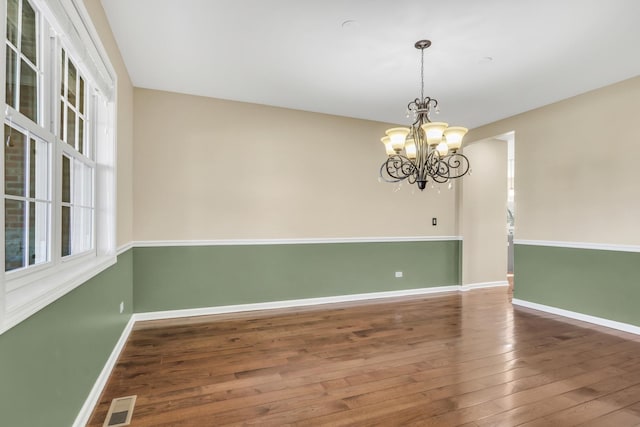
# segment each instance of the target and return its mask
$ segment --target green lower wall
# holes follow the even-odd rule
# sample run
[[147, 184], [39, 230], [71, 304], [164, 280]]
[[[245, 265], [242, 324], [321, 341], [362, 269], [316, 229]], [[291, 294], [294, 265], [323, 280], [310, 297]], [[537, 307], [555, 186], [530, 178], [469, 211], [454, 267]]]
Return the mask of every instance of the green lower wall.
[[[134, 248], [134, 312], [144, 312], [265, 302], [452, 285], [460, 285], [459, 261], [461, 243], [457, 239], [447, 241], [308, 244], [215, 246], [159, 247]], [[395, 271], [403, 271], [403, 278], [394, 278]]]
[[[0, 336], [0, 425], [16, 427], [68, 427], [73, 423], [131, 315], [132, 300], [133, 254], [131, 250], [117, 257], [119, 262]], [[119, 301], [125, 301], [125, 313], [119, 314]]]
[[640, 310], [638, 306], [640, 299], [640, 253], [527, 245], [515, 244], [515, 275], [514, 298], [625, 323], [640, 326]]
[[[142, 312], [263, 302], [454, 285], [460, 284], [460, 264], [461, 242], [453, 241], [276, 245], [205, 246], [136, 248], [118, 256], [118, 263], [0, 336], [0, 424], [17, 427], [68, 426], [73, 422], [131, 315], [132, 310]], [[640, 253], [552, 247], [515, 244], [515, 298], [630, 324], [640, 326]], [[119, 301], [125, 301], [125, 314], [118, 314]], [[404, 278], [394, 278], [395, 271], [403, 271]]]
[[[23, 426], [69, 426], [73, 422], [131, 315], [131, 307], [136, 312], [183, 309], [365, 293], [460, 284], [461, 241], [354, 243], [278, 245], [202, 246], [134, 248], [119, 256], [118, 263], [0, 336], [0, 425]], [[640, 253], [524, 245], [515, 244], [515, 298], [630, 324], [640, 326]], [[125, 314], [118, 314], [119, 301], [125, 301]], [[404, 277], [394, 278], [395, 271], [403, 271]]]

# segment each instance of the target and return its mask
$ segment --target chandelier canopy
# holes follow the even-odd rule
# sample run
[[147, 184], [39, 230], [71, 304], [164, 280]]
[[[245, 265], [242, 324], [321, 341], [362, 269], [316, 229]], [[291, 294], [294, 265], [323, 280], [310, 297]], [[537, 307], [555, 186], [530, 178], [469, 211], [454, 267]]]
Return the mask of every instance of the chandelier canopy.
[[399, 127], [388, 129], [385, 136], [380, 139], [385, 146], [388, 157], [380, 169], [380, 177], [387, 182], [398, 182], [406, 180], [411, 184], [416, 184], [420, 190], [424, 190], [429, 180], [438, 183], [445, 183], [449, 181], [466, 175], [469, 170], [469, 161], [464, 155], [458, 152], [462, 144], [462, 139], [469, 129], [457, 126], [450, 127], [448, 123], [431, 121], [430, 117], [431, 111], [438, 113], [438, 100], [424, 95], [424, 52], [432, 43], [428, 40], [421, 40], [415, 43], [415, 47], [421, 51], [421, 96], [410, 102], [407, 107], [407, 117], [413, 116], [414, 121], [411, 127]]

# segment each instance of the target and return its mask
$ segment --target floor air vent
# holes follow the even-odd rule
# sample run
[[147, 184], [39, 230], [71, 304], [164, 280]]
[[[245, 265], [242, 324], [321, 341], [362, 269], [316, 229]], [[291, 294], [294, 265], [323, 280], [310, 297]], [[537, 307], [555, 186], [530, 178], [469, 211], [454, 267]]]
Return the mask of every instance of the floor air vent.
[[137, 395], [122, 397], [113, 399], [106, 417], [103, 427], [114, 427], [127, 426], [130, 424]]

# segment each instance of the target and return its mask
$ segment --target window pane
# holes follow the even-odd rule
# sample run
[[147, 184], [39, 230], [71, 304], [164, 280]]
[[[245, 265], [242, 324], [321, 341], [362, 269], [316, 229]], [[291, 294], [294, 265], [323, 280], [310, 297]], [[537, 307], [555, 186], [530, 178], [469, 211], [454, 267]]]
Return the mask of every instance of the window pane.
[[18, 33], [18, 0], [7, 0], [7, 20], [6, 37], [13, 45], [17, 47]]
[[93, 209], [88, 208], [72, 207], [71, 230], [71, 253], [74, 254], [80, 253], [91, 249], [92, 243], [92, 217]]
[[61, 256], [67, 256], [71, 254], [71, 244], [70, 233], [71, 229], [70, 222], [71, 218], [70, 211], [70, 207], [66, 206], [62, 206], [62, 225], [61, 252]]
[[66, 142], [70, 145], [75, 148], [75, 130], [76, 116], [75, 112], [68, 107], [67, 110], [67, 121]]
[[85, 83], [83, 77], [79, 77], [79, 98], [78, 109], [81, 114], [84, 114], [84, 105], [85, 99], [84, 101]]
[[16, 100], [17, 71], [16, 52], [12, 49], [7, 46], [6, 49], [6, 71], [5, 94], [5, 103], [15, 108], [17, 107]]
[[79, 161], [74, 159], [73, 164], [72, 180], [73, 178], [72, 191], [73, 193], [72, 202], [74, 206], [91, 207], [93, 206], [92, 192], [93, 186], [93, 169]]
[[35, 230], [36, 226], [35, 215], [35, 203], [29, 203], [29, 245], [28, 260], [28, 264], [31, 265], [35, 264]]
[[30, 186], [29, 197], [41, 200], [49, 200], [49, 179], [48, 175], [49, 171], [49, 144], [42, 140], [31, 138], [30, 143], [30, 161], [29, 166]]
[[93, 218], [93, 214], [94, 210], [89, 208], [81, 208], [82, 224], [82, 251], [90, 250], [92, 247], [92, 240]]
[[76, 68], [69, 60], [68, 65], [68, 74], [67, 78], [68, 92], [67, 98], [69, 103], [75, 106], [76, 104]]
[[84, 148], [84, 122], [79, 116], [78, 123], [78, 151], [86, 155]]
[[21, 51], [33, 64], [37, 65], [36, 44], [36, 16], [35, 12], [27, 0], [23, 0], [22, 19], [22, 38]]
[[21, 61], [20, 78], [20, 104], [19, 111], [35, 122], [37, 122], [37, 72], [23, 60]]
[[13, 200], [5, 199], [5, 271], [9, 271], [25, 266], [24, 253], [25, 223], [25, 202]]
[[26, 136], [20, 132], [6, 125], [5, 124], [4, 131], [5, 161], [5, 194], [16, 196], [25, 196], [25, 180], [26, 172], [25, 143]]
[[41, 202], [30, 202], [29, 207], [29, 265], [39, 264], [48, 261], [48, 234], [49, 212], [49, 204]]
[[60, 117], [59, 132], [59, 138], [64, 141], [65, 139], [64, 134], [65, 128], [65, 124], [64, 113], [66, 109], [63, 101], [61, 101], [60, 104], [60, 108], [59, 113]]
[[29, 146], [29, 198], [35, 198], [36, 178], [36, 144], [34, 139], [31, 139]]
[[66, 72], [65, 74], [66, 54], [63, 48], [62, 50], [61, 57], [61, 74], [60, 72], [61, 79], [61, 96], [64, 97], [65, 95], [65, 80]]
[[70, 184], [71, 180], [70, 173], [70, 159], [64, 155], [62, 158], [62, 202], [69, 203], [71, 202], [70, 197]]

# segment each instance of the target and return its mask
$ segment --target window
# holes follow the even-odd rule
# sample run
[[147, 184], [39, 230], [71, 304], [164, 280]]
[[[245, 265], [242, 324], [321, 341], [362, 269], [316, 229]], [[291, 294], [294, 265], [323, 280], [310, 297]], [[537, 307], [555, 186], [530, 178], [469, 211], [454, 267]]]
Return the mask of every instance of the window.
[[34, 122], [38, 123], [38, 103], [39, 87], [38, 76], [40, 72], [38, 57], [38, 17], [34, 9], [27, 0], [7, 0], [6, 30], [6, 71], [5, 94], [6, 104], [14, 108]]
[[62, 77], [60, 81], [61, 90], [59, 132], [61, 143], [62, 158], [61, 229], [61, 256], [68, 256], [93, 249], [93, 190], [94, 184], [93, 140], [84, 129], [88, 127], [85, 102], [85, 80], [80, 74], [76, 67], [63, 49], [61, 53], [62, 63]]
[[49, 143], [6, 125], [4, 129], [5, 139], [5, 186], [5, 272], [49, 262], [50, 240], [49, 236], [51, 203], [49, 173], [50, 154]]
[[3, 55], [7, 61], [4, 72], [5, 88], [5, 103], [2, 159], [4, 184], [4, 207], [0, 210], [3, 220], [4, 258], [3, 279], [0, 285], [0, 333], [11, 327], [115, 262], [115, 228], [114, 213], [115, 183], [114, 98], [115, 74], [105, 54], [93, 41], [97, 39], [81, 0], [6, 0], [6, 10], [1, 11], [6, 28]]

